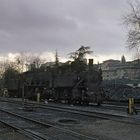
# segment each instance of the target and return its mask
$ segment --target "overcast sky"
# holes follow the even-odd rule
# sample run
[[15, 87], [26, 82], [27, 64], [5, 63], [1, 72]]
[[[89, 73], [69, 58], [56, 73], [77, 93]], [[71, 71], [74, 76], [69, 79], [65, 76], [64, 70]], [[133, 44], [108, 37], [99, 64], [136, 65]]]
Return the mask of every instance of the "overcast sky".
[[68, 57], [67, 54], [76, 50], [82, 45], [86, 46], [90, 46], [92, 51], [94, 52], [94, 56], [97, 61], [108, 59], [119, 59], [123, 54], [128, 56], [128, 52], [126, 48], [126, 30], [122, 23], [122, 17], [128, 9], [127, 6], [127, 0], [0, 0], [0, 55], [9, 54], [7, 53], [14, 54], [18, 52], [27, 52], [38, 53], [45, 57], [52, 57], [51, 55], [57, 50], [60, 57], [64, 58]]

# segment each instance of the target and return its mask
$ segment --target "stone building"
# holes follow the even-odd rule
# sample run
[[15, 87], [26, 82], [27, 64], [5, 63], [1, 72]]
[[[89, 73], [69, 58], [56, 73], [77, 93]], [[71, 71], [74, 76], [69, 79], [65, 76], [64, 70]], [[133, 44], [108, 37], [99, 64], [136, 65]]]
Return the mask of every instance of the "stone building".
[[133, 83], [140, 83], [140, 60], [138, 59], [139, 60], [129, 61], [127, 63], [124, 56], [122, 56], [121, 61], [117, 60], [107, 60], [102, 63], [101, 66], [102, 71], [103, 75], [103, 80], [107, 82], [115, 81], [113, 82], [115, 83], [121, 83], [121, 82], [126, 84]]

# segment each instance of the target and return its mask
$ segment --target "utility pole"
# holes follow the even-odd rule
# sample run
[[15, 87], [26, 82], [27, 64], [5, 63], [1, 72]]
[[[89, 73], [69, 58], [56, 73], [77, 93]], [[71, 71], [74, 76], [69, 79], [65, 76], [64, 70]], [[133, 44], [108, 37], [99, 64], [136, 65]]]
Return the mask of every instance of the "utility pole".
[[22, 71], [21, 79], [22, 87], [22, 106], [24, 107], [25, 94], [25, 89], [24, 88], [25, 84], [24, 81], [23, 68]]
[[22, 83], [23, 81], [22, 86], [22, 105], [24, 108], [24, 82], [22, 78]]

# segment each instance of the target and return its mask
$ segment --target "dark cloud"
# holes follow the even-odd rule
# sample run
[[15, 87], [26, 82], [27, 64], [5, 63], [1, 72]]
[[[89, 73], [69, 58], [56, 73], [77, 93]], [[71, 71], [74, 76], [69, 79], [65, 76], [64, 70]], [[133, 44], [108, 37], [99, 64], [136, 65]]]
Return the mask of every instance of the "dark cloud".
[[122, 49], [124, 52], [125, 42], [125, 29], [123, 32], [123, 28], [121, 24], [121, 17], [127, 4], [126, 0], [119, 0], [115, 1], [111, 0], [23, 0], [25, 1], [15, 0], [10, 1], [8, 0], [0, 0], [0, 53], [25, 51], [38, 52], [40, 53], [46, 51], [54, 51], [57, 49], [64, 58], [69, 52], [73, 51], [82, 45], [86, 45], [91, 46], [91, 49], [96, 53], [100, 55], [115, 53], [122, 53]]

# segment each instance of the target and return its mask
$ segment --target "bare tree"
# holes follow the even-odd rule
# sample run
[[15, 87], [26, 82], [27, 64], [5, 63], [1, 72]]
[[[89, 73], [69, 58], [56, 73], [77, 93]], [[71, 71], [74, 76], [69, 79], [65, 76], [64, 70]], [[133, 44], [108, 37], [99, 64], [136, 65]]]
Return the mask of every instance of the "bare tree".
[[35, 66], [36, 69], [39, 69], [44, 62], [46, 61], [42, 59], [38, 56], [34, 56], [33, 58], [32, 56], [32, 61]]
[[133, 2], [128, 2], [129, 8], [130, 8], [128, 13], [124, 16], [124, 23], [128, 28], [128, 32], [127, 45], [129, 49], [136, 49], [137, 53], [140, 52], [140, 1], [136, 1], [136, 0], [132, 3]]
[[9, 66], [9, 62], [7, 63], [3, 60], [1, 60], [0, 63], [0, 80], [3, 76], [3, 74], [5, 71]]
[[16, 65], [20, 73], [21, 72], [26, 71], [33, 68], [37, 69], [41, 67], [40, 66], [46, 61], [44, 59], [40, 59], [42, 58], [38, 55], [33, 54], [24, 52], [20, 52], [22, 53], [18, 53], [20, 54], [15, 58], [16, 62], [15, 67]]

